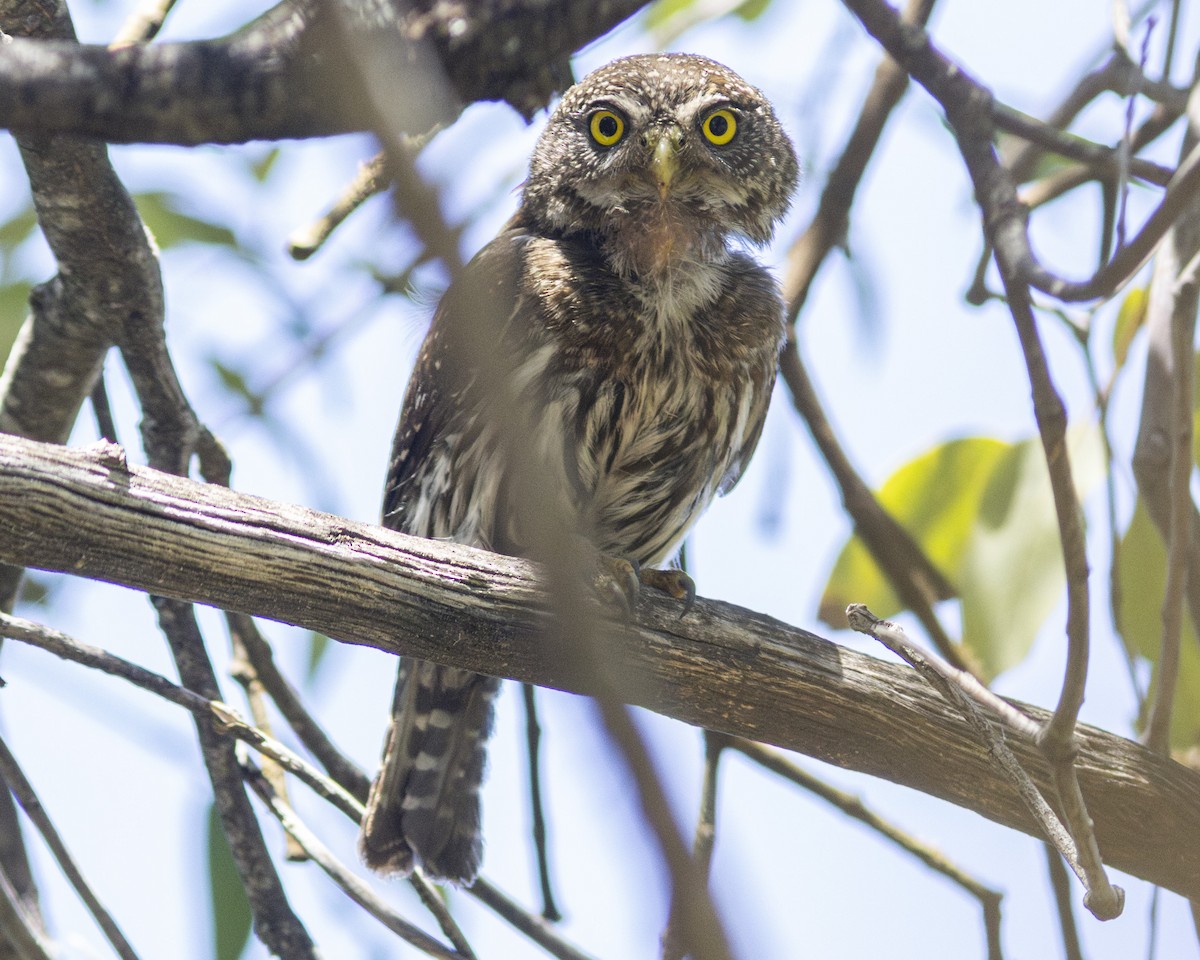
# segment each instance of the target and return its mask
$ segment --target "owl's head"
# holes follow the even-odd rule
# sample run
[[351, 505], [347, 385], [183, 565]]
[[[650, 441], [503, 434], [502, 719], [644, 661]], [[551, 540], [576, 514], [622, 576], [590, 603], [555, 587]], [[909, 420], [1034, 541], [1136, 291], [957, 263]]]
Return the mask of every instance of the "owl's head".
[[624, 57], [593, 72], [565, 93], [537, 144], [524, 190], [524, 217], [535, 226], [561, 234], [588, 231], [615, 240], [653, 224], [666, 225], [673, 234], [723, 246], [729, 235], [741, 235], [756, 243], [766, 243], [787, 208], [799, 171], [793, 147], [764, 95], [732, 71], [713, 60], [681, 53]]

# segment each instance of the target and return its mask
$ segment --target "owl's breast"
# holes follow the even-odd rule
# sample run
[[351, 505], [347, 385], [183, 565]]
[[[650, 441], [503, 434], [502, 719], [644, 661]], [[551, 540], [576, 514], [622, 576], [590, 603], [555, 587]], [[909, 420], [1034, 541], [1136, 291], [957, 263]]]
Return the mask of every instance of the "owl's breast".
[[[668, 557], [713, 498], [735, 479], [759, 434], [773, 382], [781, 328], [777, 298], [748, 296], [743, 280], [718, 270], [691, 289], [665, 290], [618, 283], [603, 301], [571, 296], [572, 310], [559, 309], [543, 354], [547, 366], [538, 435], [547, 462], [561, 462], [581, 520], [601, 551], [655, 565]], [[717, 292], [697, 293], [705, 283]]]

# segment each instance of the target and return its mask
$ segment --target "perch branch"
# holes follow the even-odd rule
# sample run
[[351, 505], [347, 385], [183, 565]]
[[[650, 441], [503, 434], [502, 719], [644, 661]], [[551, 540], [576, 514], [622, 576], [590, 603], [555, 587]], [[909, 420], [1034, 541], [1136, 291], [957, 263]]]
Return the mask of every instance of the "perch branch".
[[[125, 464], [95, 446], [81, 451], [0, 435], [0, 530], [0, 561], [61, 571], [291, 623], [348, 641], [484, 673], [585, 693], [591, 685], [539, 638], [546, 602], [532, 564], [457, 545], [425, 540]], [[727, 604], [701, 600], [680, 620], [677, 603], [645, 591], [630, 625], [605, 637], [609, 657], [646, 682], [629, 691], [631, 701], [695, 725], [799, 751], [938, 796], [1033, 836], [1042, 834], [957, 711], [940, 702], [911, 671], [830, 644], [813, 635]], [[1110, 865], [1200, 900], [1200, 774], [1125, 739], [1080, 725], [1077, 767]], [[1041, 790], [1050, 789], [1051, 777], [1036, 748], [1019, 740], [1012, 747]], [[1165, 832], [1176, 839], [1168, 850], [1154, 840]], [[1047, 715], [1036, 707], [1021, 707], [1040, 723]]]

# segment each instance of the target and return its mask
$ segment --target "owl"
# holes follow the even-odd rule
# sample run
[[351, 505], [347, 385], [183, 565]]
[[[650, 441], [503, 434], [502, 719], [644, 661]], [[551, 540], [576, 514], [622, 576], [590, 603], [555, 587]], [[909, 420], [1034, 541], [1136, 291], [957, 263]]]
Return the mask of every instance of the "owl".
[[[384, 524], [409, 534], [452, 540], [519, 557], [529, 549], [504, 438], [477, 364], [492, 347], [512, 365], [504, 376], [529, 407], [529, 446], [541, 456], [536, 468], [578, 534], [602, 556], [631, 562], [653, 584], [679, 584], [679, 577], [655, 577], [708, 504], [737, 481], [760, 438], [785, 328], [781, 300], [774, 279], [745, 249], [768, 242], [790, 199], [799, 171], [793, 148], [764, 95], [725, 66], [697, 55], [663, 54], [622, 58], [593, 72], [565, 93], [536, 144], [517, 213], [447, 290], [420, 351], [395, 435], [383, 506]], [[428, 876], [463, 885], [475, 880], [482, 856], [480, 792], [498, 679], [434, 663], [402, 658], [381, 769], [373, 784], [359, 842], [363, 858], [376, 871], [403, 875], [420, 865]], [[467, 328], [488, 338], [487, 349], [460, 349]], [[483, 312], [491, 326], [481, 332], [472, 312]]]

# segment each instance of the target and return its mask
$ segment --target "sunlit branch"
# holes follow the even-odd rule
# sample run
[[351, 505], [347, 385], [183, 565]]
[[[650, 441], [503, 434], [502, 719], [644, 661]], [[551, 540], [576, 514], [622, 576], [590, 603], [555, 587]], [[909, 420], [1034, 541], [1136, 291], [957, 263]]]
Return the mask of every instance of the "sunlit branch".
[[[1073, 796], [1067, 792], [1073, 786], [1078, 794], [1078, 781], [1074, 774], [1073, 757], [1067, 757], [1065, 773], [1056, 758], [1049, 758], [1066, 825], [1056, 814], [1015, 756], [995, 724], [989, 721], [948, 672], [934, 668], [931, 661], [908, 642], [902, 630], [894, 624], [877, 618], [863, 605], [854, 605], [847, 611], [852, 628], [875, 638], [911, 665], [968, 720], [989, 752], [1021, 796], [1031, 814], [1037, 819], [1047, 837], [1069, 863], [1085, 887], [1084, 905], [1099, 919], [1113, 919], [1121, 913], [1124, 901], [1124, 890], [1110, 884], [1104, 871], [1092, 828], [1080, 796]], [[1045, 740], [1044, 726], [1038, 744]]]
[[384, 175], [385, 153], [379, 153], [361, 166], [357, 174], [330, 208], [314, 222], [294, 232], [288, 240], [288, 251], [295, 260], [305, 260], [313, 255], [342, 223], [369, 198], [386, 189], [388, 181]]

